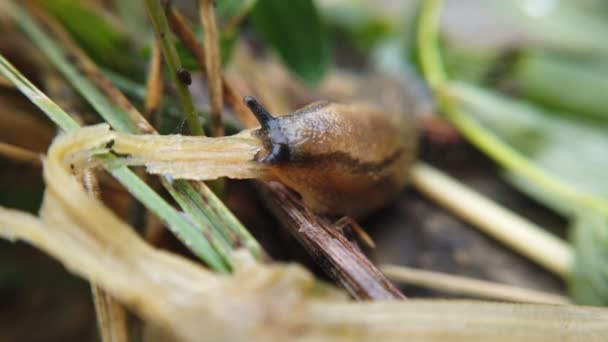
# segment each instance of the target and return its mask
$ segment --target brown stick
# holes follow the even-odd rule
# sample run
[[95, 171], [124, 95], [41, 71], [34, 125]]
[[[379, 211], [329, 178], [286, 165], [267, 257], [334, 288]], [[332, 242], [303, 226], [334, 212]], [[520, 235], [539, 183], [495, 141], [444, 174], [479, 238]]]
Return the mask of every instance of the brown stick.
[[329, 276], [348, 291], [355, 298], [361, 300], [379, 300], [404, 299], [405, 297], [351, 241], [347, 240], [345, 236], [326, 218], [315, 214], [301, 204], [300, 200], [282, 184], [275, 182], [261, 183], [257, 185], [263, 195], [268, 208], [300, 243]]
[[157, 112], [160, 106], [162, 98], [164, 85], [163, 83], [162, 66], [162, 50], [159, 42], [157, 39], [153, 46], [149, 69], [148, 77], [146, 87], [145, 110], [145, 114], [148, 119]]
[[212, 136], [220, 136], [224, 135], [224, 131], [221, 120], [223, 106], [222, 83], [222, 75], [218, 33], [214, 8], [213, 1], [207, 0], [199, 0], [199, 11], [204, 33], [204, 47], [206, 52], [205, 65], [205, 69], [207, 74], [210, 102], [211, 102]]

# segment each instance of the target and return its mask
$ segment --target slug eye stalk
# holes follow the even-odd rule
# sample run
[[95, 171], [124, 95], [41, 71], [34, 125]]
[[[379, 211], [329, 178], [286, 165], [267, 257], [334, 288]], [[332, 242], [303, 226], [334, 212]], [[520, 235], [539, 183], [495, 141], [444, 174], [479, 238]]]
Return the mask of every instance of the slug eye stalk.
[[252, 112], [260, 123], [262, 128], [266, 130], [269, 129], [270, 122], [277, 119], [274, 117], [251, 96], [246, 96], [242, 99], [246, 105]]

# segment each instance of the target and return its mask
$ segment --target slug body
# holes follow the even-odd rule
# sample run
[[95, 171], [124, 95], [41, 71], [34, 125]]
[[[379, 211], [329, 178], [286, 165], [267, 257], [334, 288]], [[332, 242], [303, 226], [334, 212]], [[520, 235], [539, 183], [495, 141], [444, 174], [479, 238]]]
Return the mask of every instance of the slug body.
[[381, 112], [365, 105], [347, 105], [328, 102], [316, 102], [285, 116], [273, 117], [251, 97], [245, 97], [245, 103], [256, 116], [262, 127], [252, 133], [262, 141], [264, 148], [255, 158], [269, 167], [271, 176], [298, 192], [307, 206], [317, 213], [361, 217], [385, 204], [399, 193], [408, 180], [409, 169], [415, 157], [416, 137], [411, 118], [404, 115]]

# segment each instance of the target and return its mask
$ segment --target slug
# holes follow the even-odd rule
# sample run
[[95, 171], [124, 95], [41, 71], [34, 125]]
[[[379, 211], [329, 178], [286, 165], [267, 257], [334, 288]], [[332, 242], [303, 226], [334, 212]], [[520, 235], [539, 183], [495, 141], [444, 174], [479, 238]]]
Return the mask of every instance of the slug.
[[260, 123], [261, 127], [252, 131], [253, 136], [261, 140], [263, 147], [255, 156], [256, 161], [267, 166], [270, 176], [299, 193], [305, 205], [317, 213], [361, 217], [386, 204], [398, 194], [407, 183], [410, 167], [415, 159], [416, 149], [416, 134], [412, 118], [404, 114], [381, 111], [364, 104], [345, 105], [326, 101], [316, 102], [287, 115], [274, 117], [252, 97], [246, 96], [244, 102]]

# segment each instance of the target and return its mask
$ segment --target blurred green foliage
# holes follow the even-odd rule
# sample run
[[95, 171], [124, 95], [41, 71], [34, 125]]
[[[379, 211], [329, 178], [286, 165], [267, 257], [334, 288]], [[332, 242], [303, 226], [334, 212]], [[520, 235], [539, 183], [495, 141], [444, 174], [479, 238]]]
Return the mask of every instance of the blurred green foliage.
[[315, 84], [321, 81], [331, 63], [331, 55], [327, 33], [318, 11], [312, 0], [259, 0], [251, 13], [251, 18], [255, 29], [264, 39], [270, 45], [278, 52], [287, 66], [301, 79], [310, 84]]
[[86, 2], [75, 0], [44, 0], [39, 2], [62, 23], [76, 41], [87, 53], [94, 60], [101, 65], [111, 67], [126, 72], [135, 64], [134, 60], [129, 58], [129, 54], [125, 54], [125, 49], [128, 49], [128, 42], [127, 37], [124, 31], [117, 27], [111, 22], [103, 14], [86, 4]]

